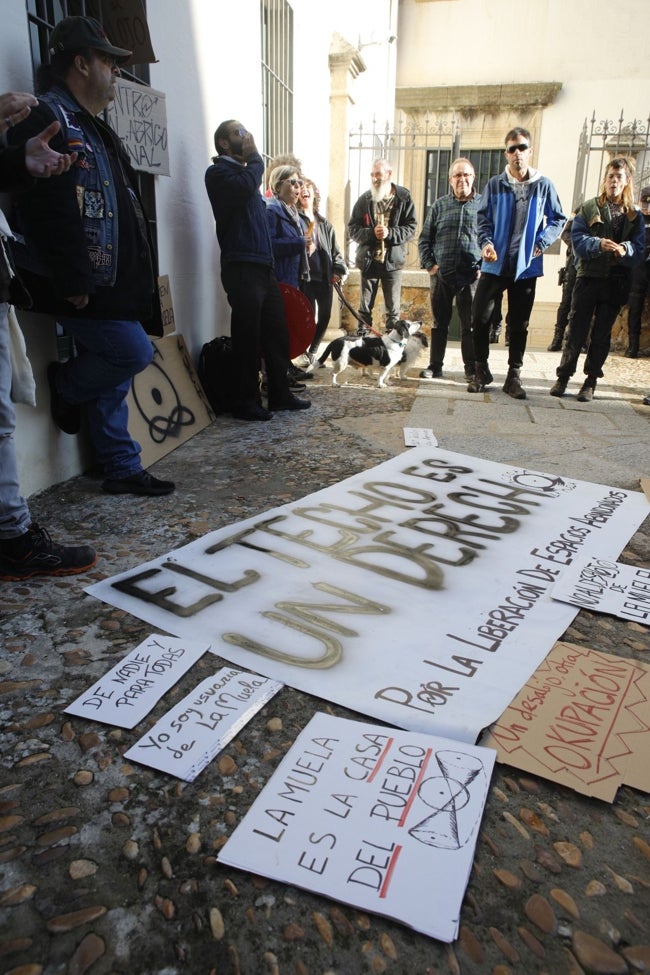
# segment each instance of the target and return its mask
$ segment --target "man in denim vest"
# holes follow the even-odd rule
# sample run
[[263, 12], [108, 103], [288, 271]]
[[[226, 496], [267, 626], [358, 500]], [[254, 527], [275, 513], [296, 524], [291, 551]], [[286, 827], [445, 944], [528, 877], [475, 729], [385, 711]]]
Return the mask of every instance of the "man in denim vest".
[[129, 434], [126, 399], [132, 378], [150, 363], [154, 352], [145, 327], [153, 334], [162, 334], [152, 244], [128, 158], [116, 134], [98, 117], [114, 98], [119, 66], [129, 60], [132, 53], [111, 44], [99, 22], [86, 16], [65, 17], [52, 31], [50, 43], [51, 64], [41, 66], [37, 79], [39, 102], [24, 123], [12, 129], [12, 140], [25, 141], [55, 120], [62, 126], [51, 147], [61, 153], [78, 153], [74, 164], [59, 179], [42, 181], [28, 193], [15, 196], [16, 227], [25, 242], [14, 250], [17, 265], [33, 298], [33, 310], [54, 315], [67, 334], [74, 338], [77, 354], [64, 363], [52, 363], [48, 369], [53, 419], [68, 434], [78, 433], [83, 409], [92, 445], [104, 473], [103, 490], [110, 494], [165, 495], [175, 490], [173, 482], [159, 480], [141, 468], [140, 447]]

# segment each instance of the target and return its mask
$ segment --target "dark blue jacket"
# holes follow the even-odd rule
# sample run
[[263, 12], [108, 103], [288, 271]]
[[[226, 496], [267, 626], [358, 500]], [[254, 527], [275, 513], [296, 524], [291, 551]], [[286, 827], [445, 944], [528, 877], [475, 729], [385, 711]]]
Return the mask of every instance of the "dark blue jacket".
[[221, 268], [232, 262], [247, 262], [266, 265], [273, 267], [274, 263], [272, 246], [267, 223], [265, 202], [259, 191], [265, 164], [258, 153], [248, 156], [247, 165], [243, 165], [227, 156], [217, 156], [205, 175], [205, 183], [215, 219], [217, 235], [221, 250]]
[[278, 281], [298, 288], [300, 283], [300, 274], [301, 256], [306, 253], [306, 238], [279, 199], [271, 198], [266, 201], [266, 213], [272, 244], [275, 263], [275, 274]]

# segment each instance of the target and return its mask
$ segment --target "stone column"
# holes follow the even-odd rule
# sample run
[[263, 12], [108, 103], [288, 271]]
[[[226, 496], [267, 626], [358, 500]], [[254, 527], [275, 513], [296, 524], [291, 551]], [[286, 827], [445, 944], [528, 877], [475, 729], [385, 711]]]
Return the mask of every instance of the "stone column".
[[[359, 51], [338, 34], [334, 34], [330, 45], [329, 64], [331, 82], [330, 93], [330, 134], [329, 179], [330, 191], [327, 203], [327, 215], [334, 228], [340, 248], [345, 253], [346, 227], [345, 217], [346, 211], [346, 198], [349, 192], [348, 185], [348, 157], [349, 107], [355, 103], [351, 93], [352, 82], [366, 67]], [[333, 305], [330, 327], [336, 329], [340, 327], [339, 303], [335, 301]]]

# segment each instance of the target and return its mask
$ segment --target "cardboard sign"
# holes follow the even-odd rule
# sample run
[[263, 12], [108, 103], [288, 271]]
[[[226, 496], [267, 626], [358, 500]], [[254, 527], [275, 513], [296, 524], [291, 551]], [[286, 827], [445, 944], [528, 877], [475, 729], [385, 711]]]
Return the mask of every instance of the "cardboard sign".
[[106, 110], [109, 124], [121, 139], [134, 169], [151, 173], [155, 175], [170, 175], [166, 107], [166, 99], [163, 93], [152, 88], [120, 78], [115, 85], [116, 95]]
[[631, 566], [597, 557], [587, 558], [576, 561], [562, 573], [552, 590], [552, 597], [592, 611], [606, 613], [646, 625], [650, 625], [650, 569]]
[[169, 276], [165, 275], [158, 278], [158, 288], [164, 336], [175, 332], [176, 327]]
[[650, 793], [650, 669], [647, 665], [560, 641], [552, 650], [481, 742], [497, 750], [500, 761], [567, 786], [581, 793], [612, 802], [620, 785], [625, 784]]
[[174, 334], [154, 341], [154, 359], [146, 369], [133, 378], [127, 401], [129, 412], [129, 432], [142, 449], [142, 466], [147, 468], [210, 424], [214, 417], [190, 358], [182, 335]]
[[136, 647], [101, 679], [64, 710], [68, 713], [124, 728], [133, 728], [145, 717], [158, 701], [209, 648], [206, 644], [157, 635], [153, 635]]
[[398, 920], [418, 931], [450, 943], [457, 937], [461, 905], [469, 875], [495, 757], [493, 751], [438, 738], [400, 731], [317, 713], [296, 741], [235, 832], [218, 854], [219, 862], [305, 888], [353, 906]]
[[282, 688], [281, 684], [256, 675], [222, 667], [216, 674], [207, 678], [162, 718], [132, 747], [125, 753], [125, 758], [166, 772], [186, 781], [191, 782], [258, 711]]
[[473, 743], [482, 729], [494, 722], [576, 616], [576, 608], [550, 598], [551, 587], [574, 558], [596, 546], [605, 558], [617, 555], [650, 510], [643, 494], [510, 467], [436, 448], [419, 447], [305, 498], [209, 534], [168, 554], [93, 585], [86, 591], [153, 624], [158, 629], [196, 639], [209, 639], [216, 653], [240, 666], [395, 725]]
[[[151, 42], [149, 30], [142, 0], [102, 0], [101, 4], [103, 24], [112, 43], [133, 52], [132, 64], [154, 63], [156, 59]], [[85, 14], [85, 9], [78, 12]]]

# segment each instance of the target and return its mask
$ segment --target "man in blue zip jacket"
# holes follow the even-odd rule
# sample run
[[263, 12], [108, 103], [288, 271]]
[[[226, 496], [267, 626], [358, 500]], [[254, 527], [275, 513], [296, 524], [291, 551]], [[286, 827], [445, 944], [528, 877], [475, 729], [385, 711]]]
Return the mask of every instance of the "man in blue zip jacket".
[[[310, 402], [296, 397], [290, 390], [287, 375], [289, 356], [289, 340], [281, 292], [273, 270], [274, 260], [266, 213], [266, 206], [260, 190], [265, 165], [256, 147], [253, 135], [237, 120], [230, 119], [221, 123], [215, 131], [214, 142], [217, 155], [205, 175], [205, 183], [215, 219], [216, 231], [221, 251], [221, 279], [231, 307], [231, 335], [237, 397], [232, 416], [249, 421], [266, 421], [271, 419], [274, 411], [292, 411], [310, 408]], [[268, 384], [268, 410], [261, 402], [259, 383], [259, 364], [260, 352], [265, 361]]]
[[472, 326], [475, 360], [475, 375], [468, 385], [467, 392], [482, 392], [493, 380], [488, 365], [490, 320], [496, 298], [507, 291], [508, 299], [509, 350], [508, 371], [502, 390], [515, 399], [526, 399], [526, 394], [521, 384], [520, 376], [527, 339], [528, 324], [534, 301], [537, 278], [543, 274], [542, 253], [559, 237], [566, 219], [553, 183], [530, 166], [532, 151], [531, 135], [525, 128], [515, 127], [505, 137], [505, 157], [508, 163], [503, 173], [490, 179], [483, 193], [477, 215], [478, 242], [482, 252], [481, 277], [478, 284], [472, 310]]

